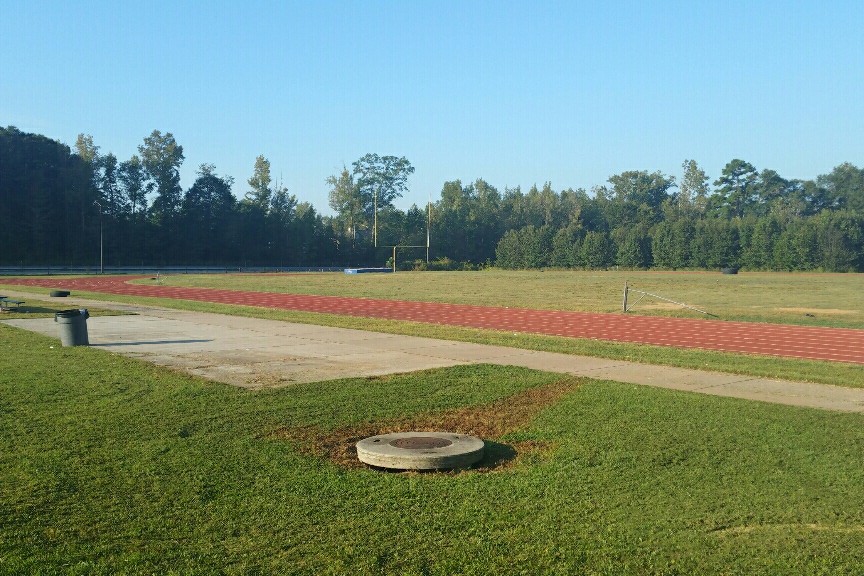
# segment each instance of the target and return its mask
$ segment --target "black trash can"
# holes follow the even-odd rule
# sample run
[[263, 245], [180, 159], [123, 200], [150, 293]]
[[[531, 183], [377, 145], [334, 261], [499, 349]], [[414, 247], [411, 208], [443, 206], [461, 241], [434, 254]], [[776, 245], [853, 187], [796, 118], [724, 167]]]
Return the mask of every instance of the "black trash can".
[[87, 309], [72, 309], [70, 310], [62, 310], [55, 313], [55, 322], [59, 324], [59, 329], [62, 346], [88, 346], [89, 342], [86, 321], [89, 316]]

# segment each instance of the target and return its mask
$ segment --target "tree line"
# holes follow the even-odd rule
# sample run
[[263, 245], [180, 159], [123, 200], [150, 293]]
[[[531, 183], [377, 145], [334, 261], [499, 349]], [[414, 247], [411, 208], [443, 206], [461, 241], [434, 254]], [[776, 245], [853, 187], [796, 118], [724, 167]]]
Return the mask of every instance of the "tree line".
[[[524, 201], [529, 207], [523, 221], [505, 229], [495, 249], [495, 264], [507, 268], [567, 267], [600, 268], [619, 266], [627, 268], [692, 269], [743, 268], [751, 270], [781, 270], [864, 271], [864, 171], [848, 163], [839, 164], [832, 172], [812, 180], [786, 180], [772, 170], [759, 171], [745, 160], [731, 160], [713, 184], [694, 160], [684, 161], [681, 181], [658, 172], [630, 171], [609, 177], [608, 186], [596, 187], [590, 197], [584, 190], [553, 192], [548, 184], [541, 191], [533, 188], [522, 198], [517, 192], [511, 206]], [[504, 193], [501, 212], [507, 215], [508, 193]]]
[[0, 213], [0, 263], [9, 266], [98, 266], [101, 235], [105, 266], [160, 266], [179, 265], [243, 267], [250, 266], [313, 266], [338, 260], [337, 241], [332, 230], [309, 202], [302, 202], [271, 178], [269, 161], [262, 155], [256, 159], [245, 195], [239, 200], [234, 193], [234, 178], [218, 174], [213, 164], [202, 164], [190, 189], [182, 190], [179, 170], [185, 158], [183, 148], [170, 133], [153, 130], [130, 159], [121, 161], [112, 153], [102, 154], [89, 135], [80, 134], [73, 148], [40, 135], [29, 134], [12, 127], [0, 128], [0, 200], [5, 208]]
[[681, 179], [660, 172], [626, 171], [591, 189], [554, 190], [548, 181], [542, 187], [498, 189], [481, 178], [467, 185], [458, 180], [445, 182], [438, 198], [432, 205], [399, 210], [392, 203], [406, 192], [413, 167], [406, 158], [368, 154], [326, 179], [333, 216], [324, 216], [271, 178], [270, 161], [258, 155], [238, 199], [233, 178], [218, 173], [212, 164], [201, 164], [191, 187], [182, 190], [179, 173], [185, 154], [170, 132], [152, 131], [127, 161], [101, 151], [89, 135], [80, 134], [73, 148], [43, 136], [0, 127], [0, 264], [8, 266], [91, 266], [98, 265], [101, 234], [105, 266], [171, 266], [282, 267], [383, 265], [395, 246], [429, 247], [430, 263], [423, 248], [405, 249], [399, 254], [399, 267], [425, 269], [473, 268], [494, 265], [506, 268], [606, 268], [715, 269], [864, 271], [864, 170], [846, 162], [812, 180], [786, 179], [771, 169], [758, 169], [744, 160], [732, 159], [713, 182], [693, 159], [683, 162]]

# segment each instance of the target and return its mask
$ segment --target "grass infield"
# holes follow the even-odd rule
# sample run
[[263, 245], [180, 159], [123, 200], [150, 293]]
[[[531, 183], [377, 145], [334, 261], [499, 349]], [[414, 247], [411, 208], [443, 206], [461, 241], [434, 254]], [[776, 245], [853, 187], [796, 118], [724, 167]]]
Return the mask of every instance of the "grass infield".
[[[471, 366], [371, 379], [354, 379], [251, 392], [192, 377], [92, 348], [58, 348], [54, 339], [0, 325], [0, 543], [0, 573], [5, 574], [709, 574], [853, 574], [864, 568], [864, 417], [582, 379], [515, 368]], [[347, 465], [336, 446], [368, 430], [432, 423], [462, 424], [493, 442], [494, 457], [483, 470], [444, 474], [383, 473]]]

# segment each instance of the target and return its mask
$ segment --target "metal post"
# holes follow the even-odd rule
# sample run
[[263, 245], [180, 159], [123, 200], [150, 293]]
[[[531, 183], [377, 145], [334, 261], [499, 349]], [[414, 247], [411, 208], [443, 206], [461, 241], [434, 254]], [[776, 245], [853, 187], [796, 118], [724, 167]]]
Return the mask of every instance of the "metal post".
[[396, 271], [396, 248], [397, 248], [394, 244], [393, 249], [392, 266], [392, 270], [394, 274]]
[[625, 282], [623, 298], [623, 312], [627, 312], [628, 290], [628, 285], [626, 281]]

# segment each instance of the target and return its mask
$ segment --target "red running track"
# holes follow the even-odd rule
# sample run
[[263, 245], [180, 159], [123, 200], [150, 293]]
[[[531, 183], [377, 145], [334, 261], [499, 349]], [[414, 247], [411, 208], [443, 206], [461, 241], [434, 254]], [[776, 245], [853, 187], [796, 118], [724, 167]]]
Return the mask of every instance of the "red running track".
[[864, 364], [864, 330], [694, 319], [681, 319], [615, 314], [555, 311], [326, 296], [316, 296], [180, 287], [128, 284], [141, 277], [122, 277], [90, 277], [74, 279], [41, 279], [26, 278], [4, 279], [3, 283], [104, 293], [180, 299], [281, 309], [389, 319], [556, 336], [757, 354]]

